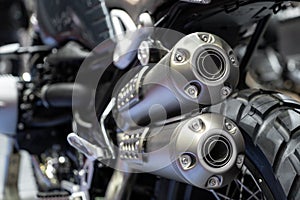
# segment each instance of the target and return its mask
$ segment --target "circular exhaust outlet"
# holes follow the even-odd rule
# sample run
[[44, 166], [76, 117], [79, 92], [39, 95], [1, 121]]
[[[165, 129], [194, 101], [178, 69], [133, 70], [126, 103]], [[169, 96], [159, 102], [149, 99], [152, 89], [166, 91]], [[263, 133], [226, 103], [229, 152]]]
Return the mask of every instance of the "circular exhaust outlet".
[[210, 137], [204, 142], [203, 149], [203, 157], [205, 161], [210, 167], [219, 168], [225, 166], [230, 160], [231, 159], [233, 150], [230, 142], [225, 136], [221, 135], [215, 135]]

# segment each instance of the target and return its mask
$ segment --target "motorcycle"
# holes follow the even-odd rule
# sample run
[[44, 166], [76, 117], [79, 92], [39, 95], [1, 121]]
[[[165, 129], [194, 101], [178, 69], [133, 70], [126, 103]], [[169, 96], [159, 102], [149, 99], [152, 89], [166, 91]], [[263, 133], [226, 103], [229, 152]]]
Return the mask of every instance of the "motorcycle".
[[0, 131], [10, 138], [8, 154], [14, 149], [16, 153], [6, 157], [5, 163], [10, 165], [4, 171], [8, 174], [6, 195], [10, 199], [16, 198], [16, 180], [13, 172], [18, 166], [20, 158], [18, 151], [24, 149], [31, 153], [30, 163], [33, 167], [34, 180], [37, 184], [37, 199], [95, 199], [103, 197], [109, 199], [300, 199], [300, 167], [299, 101], [272, 90], [253, 89], [246, 82], [247, 73], [251, 71], [250, 62], [259, 59], [253, 56], [264, 34], [271, 16], [289, 8], [295, 4], [284, 1], [253, 1], [167, 0], [153, 1], [115, 0], [105, 1], [99, 0], [75, 1], [65, 0], [57, 1], [37, 0], [35, 14], [30, 18], [36, 33], [32, 45], [28, 47], [11, 46], [1, 51], [1, 55], [30, 54], [28, 64], [31, 70], [20, 77], [0, 76]]

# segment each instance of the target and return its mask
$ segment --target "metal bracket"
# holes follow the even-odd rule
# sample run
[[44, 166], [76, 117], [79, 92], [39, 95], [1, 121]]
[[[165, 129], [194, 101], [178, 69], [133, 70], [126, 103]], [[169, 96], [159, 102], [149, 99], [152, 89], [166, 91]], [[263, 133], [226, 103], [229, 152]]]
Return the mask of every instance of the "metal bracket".
[[91, 143], [83, 138], [79, 136], [75, 133], [70, 133], [67, 138], [69, 144], [85, 155], [88, 159], [93, 161], [96, 160], [115, 159], [115, 153], [113, 149], [113, 144], [111, 140], [109, 138], [105, 125], [105, 120], [114, 107], [115, 105], [116, 99], [112, 98], [110, 102], [104, 111], [100, 119], [100, 133], [98, 134], [102, 134], [103, 138], [100, 139], [102, 139], [104, 144], [100, 147]]
[[93, 161], [97, 159], [105, 159], [106, 157], [105, 151], [97, 146], [92, 144], [84, 139], [80, 137], [76, 134], [74, 133], [70, 133], [67, 138], [69, 144], [85, 155], [88, 159]]

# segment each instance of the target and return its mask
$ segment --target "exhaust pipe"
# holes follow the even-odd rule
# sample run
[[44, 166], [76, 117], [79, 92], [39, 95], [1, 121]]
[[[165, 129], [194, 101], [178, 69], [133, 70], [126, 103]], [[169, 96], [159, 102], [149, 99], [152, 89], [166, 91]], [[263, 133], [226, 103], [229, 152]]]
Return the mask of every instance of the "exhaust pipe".
[[[200, 32], [188, 35], [183, 38], [157, 63], [151, 67], [143, 67], [138, 73], [134, 70], [127, 74], [116, 88], [114, 95], [116, 98], [116, 107], [114, 113], [114, 117], [118, 127], [124, 130], [130, 128], [134, 128], [138, 126], [147, 126], [150, 124], [191, 112], [193, 110], [219, 103], [229, 96], [237, 85], [239, 74], [239, 65], [231, 47], [222, 39], [215, 35], [207, 33]], [[161, 110], [157, 111], [153, 105], [159, 105], [165, 114], [161, 114]]]
[[119, 153], [120, 159], [130, 170], [130, 172], [143, 172], [150, 173], [189, 184], [201, 188], [209, 189], [210, 188], [220, 188], [231, 182], [239, 172], [243, 162], [245, 146], [242, 134], [236, 125], [228, 119], [220, 115], [207, 113], [179, 122], [171, 123], [163, 127], [145, 128], [126, 132], [119, 135]]

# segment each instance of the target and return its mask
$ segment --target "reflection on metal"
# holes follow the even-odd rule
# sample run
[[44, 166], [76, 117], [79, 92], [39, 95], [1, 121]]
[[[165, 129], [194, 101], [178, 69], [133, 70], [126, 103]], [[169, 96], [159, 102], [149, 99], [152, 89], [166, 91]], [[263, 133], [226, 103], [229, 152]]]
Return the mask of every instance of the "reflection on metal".
[[113, 28], [114, 28], [115, 33], [118, 40], [123, 39], [124, 36], [126, 31], [135, 31], [137, 28], [134, 22], [130, 16], [125, 11], [117, 9], [114, 9], [110, 11], [111, 19]]
[[153, 27], [153, 21], [150, 14], [146, 12], [142, 13], [141, 13], [139, 17], [139, 23], [138, 28], [147, 27]]
[[[110, 140], [106, 130], [105, 124], [104, 122], [107, 117], [115, 105], [115, 98], [113, 98], [110, 102], [107, 107], [104, 111], [100, 119], [100, 125], [101, 137], [100, 141], [102, 145], [100, 146], [95, 145], [86, 140], [75, 133], [70, 133], [67, 138], [69, 144], [78, 150], [82, 153], [89, 159], [94, 161], [95, 160], [101, 160], [114, 159], [115, 157], [115, 153], [113, 149], [113, 144], [111, 140]], [[87, 123], [88, 127], [92, 128], [91, 124]]]
[[113, 144], [111, 140], [110, 140], [107, 132], [105, 126], [105, 120], [114, 107], [116, 103], [116, 99], [114, 98], [113, 97], [104, 111], [100, 119], [100, 123], [102, 134], [103, 136], [108, 149], [111, 155], [110, 155], [112, 159], [115, 159], [115, 153], [113, 149]]
[[105, 159], [106, 157], [105, 152], [100, 148], [90, 143], [84, 139], [80, 137], [76, 134], [74, 133], [70, 133], [67, 138], [69, 144], [85, 155], [88, 159], [93, 160], [100, 159], [98, 160]]

